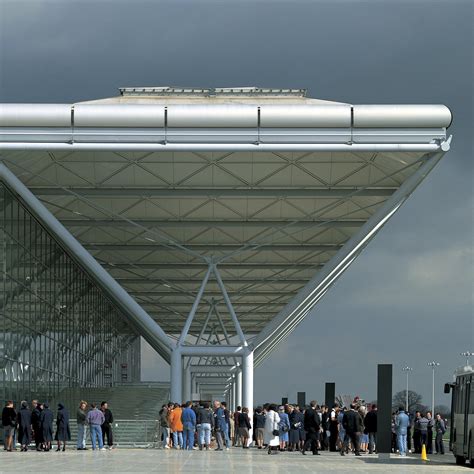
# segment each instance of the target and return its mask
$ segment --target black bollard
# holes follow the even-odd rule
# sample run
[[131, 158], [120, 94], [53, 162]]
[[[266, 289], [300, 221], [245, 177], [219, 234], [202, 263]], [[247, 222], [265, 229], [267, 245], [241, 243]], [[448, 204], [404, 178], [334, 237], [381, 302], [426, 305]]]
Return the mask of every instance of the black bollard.
[[378, 364], [377, 381], [377, 404], [378, 408], [377, 415], [377, 450], [381, 457], [388, 457], [391, 452], [391, 427], [392, 405], [392, 364]]
[[297, 403], [300, 408], [304, 408], [306, 404], [306, 393], [304, 392], [297, 392]]
[[329, 408], [330, 409], [332, 408], [335, 402], [335, 383], [331, 382], [326, 382], [325, 385], [325, 403]]

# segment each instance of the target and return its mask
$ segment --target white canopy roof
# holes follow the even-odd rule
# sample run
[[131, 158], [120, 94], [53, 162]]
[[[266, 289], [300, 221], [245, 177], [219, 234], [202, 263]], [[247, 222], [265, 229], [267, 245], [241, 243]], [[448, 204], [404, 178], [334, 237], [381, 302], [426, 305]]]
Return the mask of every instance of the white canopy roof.
[[[218, 266], [243, 330], [249, 337], [259, 334], [331, 260], [400, 187], [446, 140], [446, 129], [451, 121], [451, 112], [443, 105], [352, 105], [306, 98], [304, 91], [249, 90], [244, 88], [191, 91], [182, 89], [122, 88], [120, 97], [72, 104], [0, 104], [0, 155], [6, 164], [169, 334], [179, 335], [207, 267], [206, 258], [220, 262]], [[195, 343], [209, 310], [209, 304], [216, 304], [231, 341], [236, 334], [215, 279], [210, 281], [187, 340]], [[217, 337], [224, 337], [216, 319], [213, 323]]]

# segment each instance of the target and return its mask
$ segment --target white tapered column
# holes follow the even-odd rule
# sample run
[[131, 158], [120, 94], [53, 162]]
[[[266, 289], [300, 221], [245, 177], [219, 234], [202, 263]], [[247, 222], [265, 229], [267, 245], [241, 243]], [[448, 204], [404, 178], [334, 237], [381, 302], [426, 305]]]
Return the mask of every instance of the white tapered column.
[[[242, 406], [247, 407], [249, 411], [248, 415], [252, 424], [253, 416], [253, 400], [254, 382], [253, 378], [254, 372], [253, 355], [253, 351], [248, 351], [248, 353], [242, 356]], [[252, 430], [249, 430], [249, 445], [252, 441]]]
[[240, 367], [239, 368], [236, 372], [235, 390], [236, 394], [235, 399], [235, 403], [236, 407], [238, 406], [242, 406], [242, 371]]
[[182, 375], [183, 371], [182, 366], [182, 357], [179, 348], [174, 348], [171, 354], [170, 375], [170, 397], [172, 402], [182, 403]]
[[189, 366], [183, 370], [183, 402], [191, 401], [191, 371]]
[[232, 376], [231, 395], [231, 407], [232, 411], [235, 411], [236, 407], [236, 379], [235, 375]]

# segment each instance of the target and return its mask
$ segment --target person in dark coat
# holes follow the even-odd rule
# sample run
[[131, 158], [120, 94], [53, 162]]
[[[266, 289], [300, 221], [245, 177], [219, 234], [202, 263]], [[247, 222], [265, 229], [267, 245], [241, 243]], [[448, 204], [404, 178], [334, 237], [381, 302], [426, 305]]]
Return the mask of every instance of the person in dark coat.
[[49, 404], [44, 402], [43, 409], [41, 412], [40, 419], [41, 429], [43, 444], [43, 449], [48, 452], [51, 448], [51, 443], [53, 439], [53, 423], [54, 417], [53, 412], [49, 408]]
[[317, 401], [310, 401], [310, 408], [307, 409], [304, 414], [304, 428], [306, 432], [306, 441], [304, 445], [302, 450], [302, 454], [306, 454], [305, 452], [309, 447], [314, 455], [319, 455], [318, 449], [318, 445], [320, 429], [320, 418], [318, 413], [316, 409], [317, 405]]
[[17, 417], [18, 433], [18, 439], [21, 445], [21, 451], [27, 451], [32, 439], [31, 418], [31, 412], [26, 401], [21, 401], [21, 408], [18, 413]]
[[369, 437], [369, 454], [372, 454], [374, 452], [376, 445], [377, 423], [377, 405], [373, 404], [371, 409], [366, 415], [364, 421], [365, 431]]
[[239, 415], [239, 435], [242, 440], [242, 449], [248, 449], [249, 430], [251, 429], [251, 425], [250, 420], [248, 414], [250, 410], [246, 407], [242, 407], [242, 411]]
[[107, 435], [107, 443], [109, 449], [113, 449], [113, 433], [112, 429], [113, 419], [113, 415], [111, 411], [108, 407], [108, 403], [104, 400], [101, 404], [101, 410], [104, 415], [104, 423], [101, 425], [103, 442], [105, 447], [105, 439]]
[[348, 451], [348, 442], [350, 438], [356, 456], [360, 456], [360, 442], [359, 442], [363, 424], [362, 419], [360, 415], [355, 409], [355, 405], [351, 404], [351, 409], [344, 413], [342, 423], [344, 428], [346, 432], [346, 436], [344, 442], [344, 446], [340, 452], [342, 457], [344, 455], [344, 451]]
[[17, 423], [17, 414], [14, 408], [13, 401], [9, 400], [6, 404], [2, 411], [2, 424], [4, 431], [4, 449], [11, 453], [13, 444], [13, 439]]
[[58, 444], [57, 451], [61, 451], [61, 441], [63, 444], [62, 451], [66, 451], [66, 443], [71, 440], [71, 436], [69, 422], [69, 413], [62, 403], [58, 403], [58, 409], [56, 423], [56, 432], [55, 439]]
[[35, 441], [36, 449], [37, 451], [41, 451], [42, 436], [40, 424], [41, 404], [37, 400], [33, 400], [32, 403], [32, 419], [31, 417], [32, 424], [33, 436]]

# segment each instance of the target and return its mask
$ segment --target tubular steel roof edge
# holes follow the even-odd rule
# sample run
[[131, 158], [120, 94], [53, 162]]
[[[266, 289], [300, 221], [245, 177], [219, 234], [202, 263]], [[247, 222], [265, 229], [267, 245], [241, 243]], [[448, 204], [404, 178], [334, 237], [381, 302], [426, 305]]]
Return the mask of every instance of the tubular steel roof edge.
[[235, 103], [215, 104], [207, 103], [171, 104], [167, 106], [163, 104], [79, 104], [0, 104], [0, 127], [79, 127], [84, 126], [136, 128], [140, 126], [158, 128], [188, 127], [231, 128], [295, 128], [448, 128], [452, 121], [452, 114], [449, 108], [442, 104], [400, 105], [341, 105], [282, 104], [275, 103], [263, 105]]

